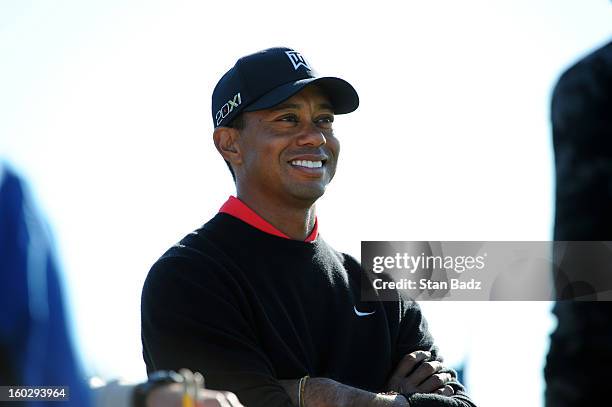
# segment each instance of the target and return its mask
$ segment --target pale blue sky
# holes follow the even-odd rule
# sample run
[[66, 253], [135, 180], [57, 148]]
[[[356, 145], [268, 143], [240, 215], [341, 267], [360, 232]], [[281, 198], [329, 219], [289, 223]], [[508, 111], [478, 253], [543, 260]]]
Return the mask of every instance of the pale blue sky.
[[[56, 235], [66, 276], [78, 340], [88, 372], [106, 377], [144, 378], [139, 332], [139, 295], [148, 268], [167, 247], [211, 217], [233, 189], [231, 177], [211, 144], [210, 94], [215, 83], [239, 56], [271, 46], [286, 45], [301, 50], [318, 72], [340, 75], [355, 85], [363, 102], [356, 113], [337, 119], [336, 131], [343, 145], [338, 176], [318, 206], [321, 232], [334, 247], [359, 257], [360, 240], [547, 240], [552, 236], [553, 167], [548, 120], [548, 104], [552, 85], [566, 66], [612, 36], [612, 12], [609, 0], [454, 1], [349, 3], [313, 1], [299, 8], [286, 2], [118, 1], [0, 1], [0, 153], [28, 177]], [[468, 383], [476, 399], [488, 405], [496, 393], [489, 364], [496, 359], [524, 390], [524, 399], [539, 403], [542, 384], [540, 371], [550, 329], [549, 304], [424, 304], [434, 332], [448, 360], [459, 364], [468, 355]], [[515, 353], [518, 347], [531, 351], [519, 376]], [[450, 308], [465, 311], [462, 317], [450, 316]]]

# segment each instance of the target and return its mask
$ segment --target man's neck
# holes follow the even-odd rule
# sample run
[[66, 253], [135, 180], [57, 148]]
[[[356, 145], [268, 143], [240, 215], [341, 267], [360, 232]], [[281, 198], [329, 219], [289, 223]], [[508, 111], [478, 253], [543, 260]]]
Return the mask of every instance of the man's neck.
[[315, 222], [316, 212], [314, 202], [310, 205], [302, 204], [289, 205], [270, 201], [264, 197], [258, 196], [252, 196], [252, 194], [241, 194], [239, 190], [236, 197], [239, 199], [260, 216], [280, 231], [292, 239], [297, 240], [305, 240], [313, 229]]

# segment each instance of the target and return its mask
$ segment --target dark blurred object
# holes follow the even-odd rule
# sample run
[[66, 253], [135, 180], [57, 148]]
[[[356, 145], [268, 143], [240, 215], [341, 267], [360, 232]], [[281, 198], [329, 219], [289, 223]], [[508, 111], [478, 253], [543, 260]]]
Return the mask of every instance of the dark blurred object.
[[[43, 386], [69, 386], [70, 402], [54, 402], [44, 401], [27, 403], [26, 406], [89, 406], [87, 385], [81, 372], [70, 339], [57, 267], [51, 239], [46, 226], [34, 206], [25, 184], [13, 170], [0, 162], [0, 385]], [[10, 406], [25, 405], [11, 401]]]
[[[556, 167], [556, 209], [554, 241], [612, 241], [612, 41], [571, 66], [561, 77], [553, 93], [551, 114]], [[561, 301], [556, 303], [553, 311], [558, 320], [558, 326], [552, 335], [545, 373], [547, 383], [546, 396], [546, 406], [554, 407], [600, 405], [601, 392], [608, 384], [605, 366], [612, 365], [612, 302], [570, 301]]]
[[556, 167], [556, 197], [555, 240], [612, 240], [612, 86], [612, 42], [589, 55], [567, 70], [560, 78], [553, 94], [551, 114]]

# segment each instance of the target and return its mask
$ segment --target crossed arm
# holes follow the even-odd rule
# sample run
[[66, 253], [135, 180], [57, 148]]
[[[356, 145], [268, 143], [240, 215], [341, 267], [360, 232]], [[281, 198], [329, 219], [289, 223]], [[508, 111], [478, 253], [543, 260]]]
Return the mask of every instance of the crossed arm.
[[[401, 395], [377, 394], [345, 385], [328, 378], [310, 378], [304, 392], [305, 406], [310, 407], [359, 407], [363, 406], [380, 407], [410, 407], [407, 399]], [[453, 387], [443, 384], [451, 380], [451, 375], [447, 373], [438, 373], [442, 366], [441, 362], [423, 362], [431, 355], [427, 351], [416, 351], [404, 357], [389, 381], [388, 387], [397, 391], [416, 391], [426, 393], [435, 393], [448, 396], [454, 393]], [[177, 383], [163, 386], [151, 392], [147, 400], [147, 406], [153, 407], [160, 406], [182, 406], [183, 385]], [[241, 407], [242, 405], [233, 393], [222, 392], [202, 389], [196, 405], [204, 407]], [[289, 396], [293, 405], [298, 406], [299, 380], [282, 380], [279, 381]]]
[[[441, 372], [443, 365], [438, 361], [428, 361], [432, 354], [427, 351], [416, 351], [406, 355], [401, 359], [386, 385], [389, 392], [406, 393], [431, 393], [443, 396], [450, 396], [454, 394], [454, 389], [448, 384], [452, 379], [452, 374], [445, 372]], [[374, 393], [349, 386], [327, 378], [310, 378], [304, 390], [304, 406], [310, 407], [410, 407], [407, 397], [397, 394]], [[299, 406], [297, 396], [299, 389], [299, 380], [279, 380], [295, 406]]]

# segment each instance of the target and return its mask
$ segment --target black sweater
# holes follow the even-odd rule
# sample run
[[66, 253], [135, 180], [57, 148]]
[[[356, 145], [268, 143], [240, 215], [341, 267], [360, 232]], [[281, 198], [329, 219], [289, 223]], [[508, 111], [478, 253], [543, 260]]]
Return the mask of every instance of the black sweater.
[[[402, 356], [415, 350], [430, 350], [439, 357], [417, 303], [406, 301], [360, 302], [361, 265], [350, 256], [336, 252], [319, 237], [311, 243], [277, 237], [263, 232], [230, 215], [220, 213], [198, 230], [190, 234], [169, 250], [154, 264], [145, 282], [142, 295], [142, 331], [143, 353], [148, 372], [163, 369], [189, 368], [204, 373], [207, 388], [233, 391], [247, 407], [289, 407], [292, 403], [277, 379], [297, 379], [307, 374], [313, 377], [327, 377], [351, 386], [374, 392], [384, 391], [387, 379]], [[457, 395], [451, 398], [434, 395], [415, 394], [409, 398], [412, 406], [473, 406], [459, 383], [453, 382]], [[370, 315], [358, 316], [356, 310]]]

